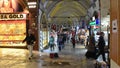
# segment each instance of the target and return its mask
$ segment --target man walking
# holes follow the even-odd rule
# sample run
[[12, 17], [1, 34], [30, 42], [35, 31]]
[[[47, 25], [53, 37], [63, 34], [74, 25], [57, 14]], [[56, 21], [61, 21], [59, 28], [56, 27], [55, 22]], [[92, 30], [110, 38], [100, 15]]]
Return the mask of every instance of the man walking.
[[24, 44], [25, 40], [27, 42], [27, 46], [29, 50], [29, 59], [31, 59], [33, 55], [32, 50], [33, 50], [33, 46], [34, 46], [36, 40], [34, 34], [33, 36], [32, 32], [30, 28], [28, 31], [28, 33], [26, 37], [23, 41]]
[[101, 55], [102, 55], [103, 61], [107, 62], [106, 61], [105, 52], [104, 48], [105, 46], [104, 33], [105, 32], [101, 32], [100, 35], [98, 42], [98, 47], [99, 51], [97, 55], [96, 54], [96, 59]]

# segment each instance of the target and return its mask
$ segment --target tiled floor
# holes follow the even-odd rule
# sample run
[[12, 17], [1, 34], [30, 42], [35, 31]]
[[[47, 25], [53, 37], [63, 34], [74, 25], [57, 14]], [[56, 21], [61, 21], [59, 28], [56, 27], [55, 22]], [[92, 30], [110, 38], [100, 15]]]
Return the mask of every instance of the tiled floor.
[[0, 51], [0, 68], [94, 68], [93, 66], [94, 60], [90, 59], [86, 59], [84, 55], [86, 51], [86, 50], [83, 45], [77, 45], [75, 49], [73, 49], [71, 44], [66, 44], [64, 49], [60, 52], [57, 54], [59, 54], [59, 58], [55, 59], [53, 59], [49, 58], [49, 53], [45, 52], [42, 52], [34, 51], [34, 55], [32, 59], [33, 60], [28, 60], [28, 50], [24, 49], [20, 49], [8, 48], [1, 48]]

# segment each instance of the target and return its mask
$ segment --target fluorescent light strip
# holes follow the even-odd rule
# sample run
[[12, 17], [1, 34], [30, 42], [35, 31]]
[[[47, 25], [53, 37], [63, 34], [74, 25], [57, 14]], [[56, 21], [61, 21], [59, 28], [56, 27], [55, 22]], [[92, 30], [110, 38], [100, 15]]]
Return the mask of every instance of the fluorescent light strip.
[[34, 2], [29, 2], [26, 4], [31, 5], [36, 5], [38, 3]]
[[36, 5], [30, 5], [29, 8], [36, 8]]

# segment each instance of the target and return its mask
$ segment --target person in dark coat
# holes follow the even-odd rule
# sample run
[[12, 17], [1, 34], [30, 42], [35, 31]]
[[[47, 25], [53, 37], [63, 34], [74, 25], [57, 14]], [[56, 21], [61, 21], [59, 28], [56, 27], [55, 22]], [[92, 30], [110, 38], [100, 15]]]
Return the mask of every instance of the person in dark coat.
[[32, 33], [31, 29], [29, 29], [28, 32], [27, 36], [25, 38], [22, 42], [23, 44], [26, 40], [27, 44], [27, 46], [29, 50], [29, 59], [31, 59], [33, 55], [32, 50], [33, 50], [33, 46], [34, 46], [36, 40], [34, 35]]
[[101, 31], [100, 36], [98, 40], [98, 47], [99, 51], [97, 55], [96, 54], [96, 59], [101, 55], [102, 55], [103, 61], [107, 62], [106, 61], [105, 54], [105, 48], [104, 50], [105, 45], [104, 34], [104, 32], [102, 32]]
[[75, 37], [74, 35], [71, 39], [71, 41], [74, 49], [75, 47]]
[[94, 35], [94, 34], [93, 32], [89, 39], [89, 45], [87, 47], [86, 45], [87, 51], [85, 55], [87, 59], [88, 57], [88, 59], [91, 58], [95, 59], [96, 58], [96, 54], [97, 50], [96, 49], [96, 44], [95, 46], [96, 43]]
[[63, 36], [59, 36], [58, 39], [58, 48], [60, 52], [63, 46], [63, 40], [62, 42], [63, 38], [62, 40]]

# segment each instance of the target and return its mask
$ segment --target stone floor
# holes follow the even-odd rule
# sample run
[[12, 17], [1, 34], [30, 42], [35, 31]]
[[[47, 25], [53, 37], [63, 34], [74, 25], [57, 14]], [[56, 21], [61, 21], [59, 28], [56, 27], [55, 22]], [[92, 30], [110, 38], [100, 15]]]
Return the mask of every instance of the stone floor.
[[43, 52], [33, 51], [34, 54], [32, 59], [30, 61], [28, 58], [28, 50], [24, 49], [20, 49], [8, 48], [0, 48], [0, 68], [94, 68], [94, 64], [93, 66], [94, 60], [90, 59], [86, 59], [85, 56], [84, 57], [86, 51], [87, 51], [83, 45], [78, 44], [75, 49], [73, 49], [71, 44], [66, 44], [64, 49], [57, 54], [59, 54], [59, 58], [53, 59], [49, 58], [49, 53], [45, 52]]

